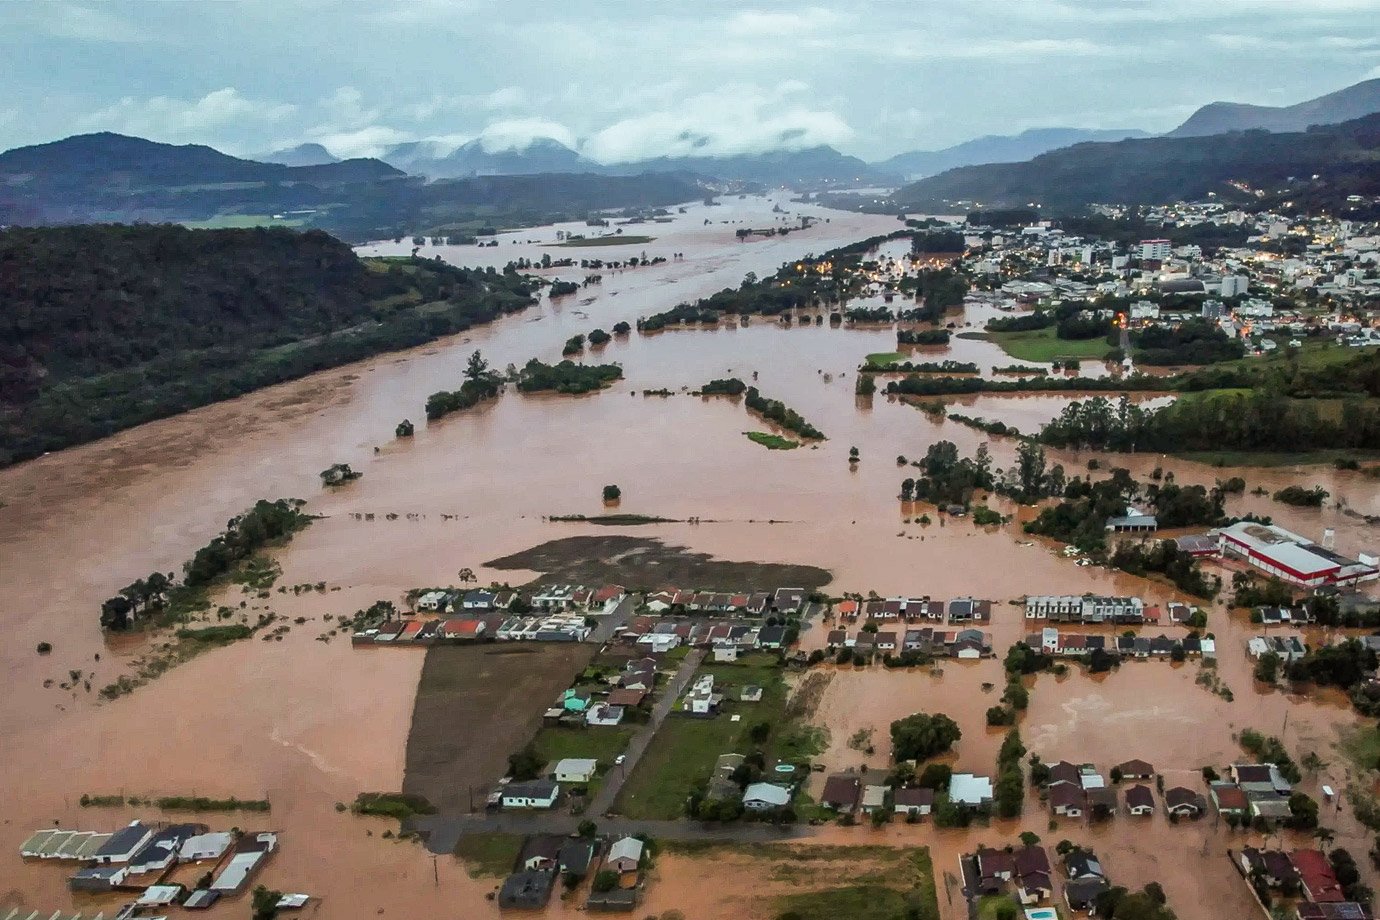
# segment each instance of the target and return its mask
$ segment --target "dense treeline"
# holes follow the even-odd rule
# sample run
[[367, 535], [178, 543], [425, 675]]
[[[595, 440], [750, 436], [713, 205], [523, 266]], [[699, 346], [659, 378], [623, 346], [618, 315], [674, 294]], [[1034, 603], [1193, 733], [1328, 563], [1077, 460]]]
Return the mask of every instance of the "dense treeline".
[[414, 346], [524, 308], [531, 302], [528, 282], [522, 278], [413, 259], [363, 262], [344, 244], [320, 232], [297, 233], [286, 229], [194, 231], [176, 226], [109, 226], [0, 230], [0, 374], [0, 464], [24, 459], [286, 380], [390, 350]]
[[1154, 366], [1190, 364], [1209, 364], [1237, 359], [1244, 355], [1244, 347], [1240, 341], [1230, 337], [1214, 323], [1199, 319], [1195, 319], [1174, 326], [1160, 325], [1149, 326], [1132, 333], [1132, 341], [1136, 348], [1136, 357], [1141, 363]]
[[946, 329], [924, 329], [918, 330], [902, 329], [897, 332], [897, 345], [948, 345], [952, 334]]
[[869, 238], [827, 252], [820, 256], [809, 256], [783, 265], [771, 276], [761, 279], [750, 272], [738, 288], [727, 288], [712, 295], [638, 320], [638, 330], [648, 333], [675, 326], [695, 324], [713, 325], [725, 317], [754, 315], [777, 316], [788, 311], [820, 305], [841, 303], [860, 292], [863, 280], [859, 270], [864, 256], [885, 242], [910, 235], [910, 229]]
[[745, 404], [748, 409], [756, 413], [805, 439], [812, 440], [821, 440], [825, 437], [822, 432], [806, 421], [797, 413], [787, 407], [780, 401], [763, 397], [755, 386], [746, 389]]
[[564, 394], [581, 394], [599, 390], [622, 377], [622, 368], [616, 364], [586, 365], [564, 360], [554, 365], [548, 365], [534, 358], [529, 361], [521, 370], [517, 386], [521, 392], [553, 391]]
[[961, 308], [969, 288], [969, 282], [965, 276], [953, 268], [946, 267], [934, 269], [922, 269], [916, 274], [902, 276], [897, 288], [904, 294], [913, 295], [920, 304], [918, 308], [901, 311], [901, 320], [939, 323], [947, 310]]
[[1140, 391], [1157, 392], [1174, 390], [1176, 381], [1172, 378], [1143, 376], [1127, 378], [1041, 377], [1018, 380], [993, 380], [976, 377], [914, 376], [888, 382], [886, 390], [889, 394], [920, 396], [960, 395], [983, 392], [1007, 393], [1056, 391], [1069, 392], [1101, 391], [1106, 392]]
[[126, 630], [138, 617], [154, 617], [168, 609], [180, 610], [191, 602], [190, 597], [231, 572], [260, 549], [307, 526], [313, 518], [301, 510], [303, 501], [279, 499], [275, 501], [260, 500], [251, 509], [229, 520], [224, 530], [196, 552], [184, 565], [182, 582], [178, 584], [171, 574], [153, 573], [147, 578], [136, 580], [102, 604], [100, 620], [103, 629]]
[[724, 395], [737, 396], [745, 393], [746, 387], [743, 381], [735, 377], [714, 379], [702, 387], [699, 391], [701, 395]]
[[[503, 385], [498, 375], [492, 372], [478, 349], [469, 358], [461, 387], [455, 391], [439, 391], [430, 395], [425, 405], [427, 420], [436, 420], [450, 413], [470, 408], [485, 400], [497, 396]], [[412, 426], [408, 423], [409, 435]]]
[[1124, 398], [1115, 405], [1103, 396], [1071, 403], [1040, 431], [1040, 441], [1059, 447], [1081, 447], [1119, 451], [1272, 450], [1289, 451], [1330, 448], [1380, 448], [1380, 409], [1362, 399], [1345, 399], [1335, 411], [1308, 400], [1292, 399], [1271, 391], [1202, 394], [1182, 397], [1166, 407], [1145, 410]]
[[912, 239], [911, 249], [914, 254], [963, 253], [966, 249], [964, 236], [961, 232], [949, 230], [930, 230], [922, 232], [917, 232]]

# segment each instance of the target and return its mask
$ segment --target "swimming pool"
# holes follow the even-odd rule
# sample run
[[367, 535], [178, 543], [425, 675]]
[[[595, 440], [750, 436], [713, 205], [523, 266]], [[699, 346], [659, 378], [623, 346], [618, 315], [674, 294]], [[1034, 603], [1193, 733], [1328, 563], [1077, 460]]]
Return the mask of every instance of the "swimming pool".
[[1034, 908], [1025, 910], [1026, 920], [1059, 920], [1058, 912], [1052, 908]]

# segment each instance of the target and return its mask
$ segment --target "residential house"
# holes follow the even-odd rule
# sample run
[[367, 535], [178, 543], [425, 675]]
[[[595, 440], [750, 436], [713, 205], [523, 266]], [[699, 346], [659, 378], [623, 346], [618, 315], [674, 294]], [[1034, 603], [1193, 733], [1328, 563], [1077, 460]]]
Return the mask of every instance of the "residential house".
[[980, 776], [969, 773], [955, 773], [951, 775], [949, 787], [950, 802], [974, 808], [982, 808], [991, 804], [993, 796], [993, 789], [990, 777]]
[[756, 811], [761, 811], [784, 807], [790, 803], [791, 795], [789, 791], [779, 786], [764, 782], [759, 782], [748, 785], [744, 791], [742, 802], [745, 809]]
[[990, 622], [992, 606], [991, 601], [981, 600], [968, 597], [948, 601], [947, 610], [948, 622], [953, 623], [982, 622]]
[[1105, 524], [1105, 530], [1114, 533], [1132, 533], [1145, 534], [1154, 533], [1157, 528], [1157, 520], [1155, 516], [1133, 506], [1127, 505], [1124, 515], [1108, 518]]
[[585, 716], [586, 723], [591, 726], [610, 727], [620, 724], [624, 716], [624, 710], [622, 706], [612, 705], [608, 702], [601, 701], [596, 703], [589, 708]]
[[1064, 884], [1064, 896], [1070, 910], [1087, 912], [1093, 908], [1099, 895], [1110, 887], [1108, 881], [1102, 877], [1087, 877], [1085, 878], [1071, 879]]
[[784, 645], [788, 627], [780, 626], [765, 626], [758, 633], [758, 645], [765, 649], [781, 649]]
[[786, 613], [798, 613], [805, 602], [807, 592], [800, 588], [778, 588], [774, 594], [772, 600], [772, 605], [777, 612]]
[[580, 837], [566, 837], [560, 848], [556, 865], [557, 871], [563, 875], [579, 878], [586, 875], [597, 853], [598, 845], [596, 841]]
[[1349, 901], [1316, 903], [1301, 901], [1295, 907], [1297, 920], [1375, 920], [1369, 905]]
[[928, 815], [932, 812], [935, 794], [933, 789], [921, 787], [904, 787], [894, 790], [894, 812], [901, 815], [918, 817]]
[[1182, 787], [1174, 787], [1164, 792], [1163, 797], [1166, 813], [1173, 816], [1195, 818], [1203, 812], [1203, 801], [1201, 796], [1192, 790]]
[[683, 699], [683, 711], [695, 715], [708, 715], [714, 713], [722, 699], [722, 695], [714, 692], [714, 676], [710, 674], [705, 674], [698, 677], [686, 692]]
[[1269, 888], [1280, 888], [1286, 885], [1293, 886], [1301, 881], [1299, 873], [1288, 855], [1280, 850], [1262, 850], [1251, 847], [1244, 847], [1236, 857], [1242, 871], [1251, 877], [1262, 879]]
[[738, 661], [740, 649], [735, 645], [715, 645], [713, 648], [713, 661], [716, 663], [724, 663], [734, 662]]
[[1152, 778], [1155, 772], [1153, 765], [1143, 760], [1137, 759], [1132, 759], [1117, 765], [1116, 770], [1123, 780], [1148, 780]]
[[884, 809], [887, 787], [883, 785], [868, 784], [863, 787], [863, 793], [861, 801], [861, 809], [866, 815]]
[[556, 763], [553, 773], [553, 777], [557, 782], [566, 783], [587, 784], [593, 780], [597, 772], [598, 760], [591, 758], [565, 758]]
[[1118, 810], [1118, 799], [1114, 789], [1104, 786], [1085, 788], [1085, 799], [1090, 817], [1095, 820], [1103, 819], [1114, 816]]
[[500, 908], [510, 909], [541, 910], [549, 902], [555, 878], [555, 872], [548, 870], [524, 870], [512, 873], [505, 879], [499, 891], [498, 902]]
[[163, 872], [175, 864], [184, 841], [210, 830], [205, 824], [174, 824], [157, 831], [140, 850], [127, 861], [130, 874], [139, 874], [151, 872]]
[[523, 842], [518, 859], [517, 866], [524, 870], [555, 870], [558, 865], [560, 851], [566, 838], [556, 835], [530, 835]]
[[643, 854], [644, 846], [640, 839], [626, 835], [614, 842], [611, 846], [604, 864], [607, 869], [623, 874], [635, 873], [640, 866]]
[[851, 646], [852, 643], [846, 630], [840, 629], [828, 631], [826, 642], [827, 649], [832, 652], [844, 647]]
[[93, 861], [98, 865], [120, 864], [128, 862], [154, 836], [154, 829], [136, 820], [113, 834], [92, 856]]
[[1243, 817], [1249, 810], [1249, 802], [1246, 794], [1236, 783], [1226, 782], [1212, 782], [1209, 793], [1217, 810], [1223, 815], [1232, 814]]
[[527, 781], [510, 783], [502, 790], [501, 803], [504, 808], [525, 809], [548, 809], [554, 806], [559, 796], [560, 788], [558, 782], [546, 780]]
[[1127, 809], [1128, 813], [1134, 816], [1148, 816], [1154, 813], [1155, 806], [1153, 794], [1148, 786], [1141, 784], [1135, 784], [1127, 789], [1125, 795]]
[[1321, 851], [1314, 849], [1302, 849], [1293, 851], [1290, 855], [1290, 859], [1300, 878], [1302, 889], [1309, 900], [1320, 903], [1329, 902], [1340, 902], [1345, 900], [1341, 886], [1327, 858]]
[[80, 869], [68, 879], [69, 889], [75, 892], [108, 893], [123, 885], [129, 873], [128, 866], [117, 864], [108, 864], [87, 867]]
[[1070, 880], [1085, 878], [1107, 878], [1098, 859], [1093, 851], [1076, 847], [1064, 855], [1064, 870]]
[[1260, 764], [1234, 764], [1229, 767], [1229, 775], [1248, 796], [1252, 793], [1264, 793], [1287, 797], [1292, 793], [1292, 786], [1282, 775], [1276, 765], [1267, 763]]
[[974, 854], [980, 877], [986, 882], [991, 879], [997, 883], [995, 887], [1000, 888], [1000, 883], [1009, 882], [1015, 874], [1015, 863], [1012, 853], [1002, 850], [985, 847], [981, 847]]
[[861, 783], [856, 775], [838, 774], [828, 778], [820, 798], [821, 805], [843, 813], [852, 813], [857, 809], [861, 795]]
[[882, 652], [891, 652], [896, 650], [897, 646], [897, 633], [890, 631], [879, 631], [874, 638], [874, 646], [877, 651]]
[[1046, 851], [1041, 846], [1022, 846], [1014, 851], [1013, 858], [1018, 897], [1023, 905], [1031, 906], [1053, 897], [1052, 877], [1052, 868]]
[[178, 854], [179, 861], [188, 862], [196, 862], [210, 860], [217, 860], [229, 849], [234, 839], [230, 832], [212, 832], [194, 835], [184, 840]]
[[1048, 790], [1048, 799], [1051, 810], [1054, 814], [1067, 817], [1082, 817], [1087, 807], [1087, 800], [1085, 792], [1081, 786], [1065, 782], [1060, 782], [1050, 786]]
[[607, 698], [608, 704], [626, 709], [639, 707], [647, 697], [647, 690], [619, 687], [610, 691]]

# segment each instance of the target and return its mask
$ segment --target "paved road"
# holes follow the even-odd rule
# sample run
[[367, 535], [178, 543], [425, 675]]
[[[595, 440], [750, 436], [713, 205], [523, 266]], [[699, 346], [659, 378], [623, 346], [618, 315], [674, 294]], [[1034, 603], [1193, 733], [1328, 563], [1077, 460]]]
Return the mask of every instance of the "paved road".
[[655, 734], [687, 687], [707, 653], [703, 648], [695, 648], [689, 652], [676, 672], [662, 689], [649, 721], [633, 735], [624, 754], [624, 764], [614, 767], [605, 775], [603, 784], [587, 810], [588, 814], [597, 816], [605, 814], [612, 805], [621, 789]]
[[[405, 830], [424, 834], [426, 848], [433, 853], [452, 854], [461, 836], [474, 833], [547, 834], [565, 835], [576, 833], [579, 823], [587, 818], [564, 814], [491, 813], [487, 814], [434, 815], [415, 818], [407, 823]], [[728, 841], [765, 843], [804, 838], [816, 833], [817, 829], [808, 825], [774, 825], [759, 823], [708, 824], [686, 820], [670, 821], [640, 821], [618, 818], [594, 818], [600, 833], [618, 835], [644, 834], [655, 839]]]
[[637, 608], [639, 596], [628, 593], [609, 615], [598, 617], [598, 624], [591, 633], [588, 641], [602, 645], [610, 640], [617, 629], [625, 625]]

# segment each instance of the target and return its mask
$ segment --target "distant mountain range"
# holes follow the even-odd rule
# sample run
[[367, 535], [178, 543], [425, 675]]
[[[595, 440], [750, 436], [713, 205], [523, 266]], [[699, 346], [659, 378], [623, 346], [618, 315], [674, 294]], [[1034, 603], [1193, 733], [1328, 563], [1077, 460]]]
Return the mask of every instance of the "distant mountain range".
[[1317, 200], [1344, 201], [1349, 194], [1380, 195], [1380, 113], [1355, 120], [1293, 133], [1239, 132], [1203, 137], [1155, 137], [1107, 143], [1084, 143], [1042, 154], [1026, 162], [963, 167], [907, 185], [893, 196], [898, 206], [918, 210], [947, 208], [963, 204], [990, 207], [1023, 206], [1033, 202], [1053, 213], [1078, 209], [1093, 202], [1135, 204], [1201, 199], [1213, 192], [1224, 200], [1256, 200], [1256, 192], [1270, 194], [1287, 185], [1317, 195], [1325, 187], [1326, 195]]
[[331, 154], [325, 147], [318, 143], [304, 143], [297, 146], [250, 157], [256, 161], [296, 167], [323, 165], [338, 163], [340, 159]]
[[[460, 235], [494, 223], [511, 226], [556, 219], [578, 219], [603, 209], [663, 207], [703, 197], [706, 185], [698, 177], [681, 174], [606, 176], [585, 174], [513, 175], [427, 182], [376, 159], [354, 159], [316, 165], [291, 166], [236, 158], [202, 145], [177, 146], [111, 133], [100, 132], [0, 153], [0, 226], [124, 222], [188, 222], [275, 223], [320, 227], [351, 241], [435, 232]], [[293, 155], [312, 155], [298, 148]]]
[[809, 186], [855, 184], [896, 184], [901, 177], [898, 173], [877, 168], [825, 145], [793, 151], [779, 151], [718, 157], [663, 157], [612, 164], [597, 163], [554, 139], [537, 138], [524, 148], [489, 152], [478, 139], [447, 153], [432, 142], [417, 142], [395, 146], [382, 154], [383, 160], [406, 172], [437, 178], [496, 175], [524, 175], [554, 173], [588, 173], [611, 176], [650, 173], [691, 173], [728, 182], [750, 182], [771, 185]]
[[877, 169], [912, 180], [938, 174], [952, 168], [990, 163], [1023, 161], [1051, 150], [1089, 141], [1114, 141], [1126, 138], [1150, 136], [1146, 132], [1134, 129], [1119, 129], [1098, 130], [1055, 127], [1027, 130], [1016, 135], [987, 135], [939, 150], [906, 152], [873, 164]]
[[1262, 129], [1273, 132], [1299, 132], [1315, 125], [1335, 124], [1380, 112], [1380, 77], [1353, 85], [1338, 91], [1290, 106], [1275, 107], [1225, 102], [1214, 102], [1200, 108], [1182, 124], [1166, 135], [1170, 137], [1204, 136], [1237, 131]]

